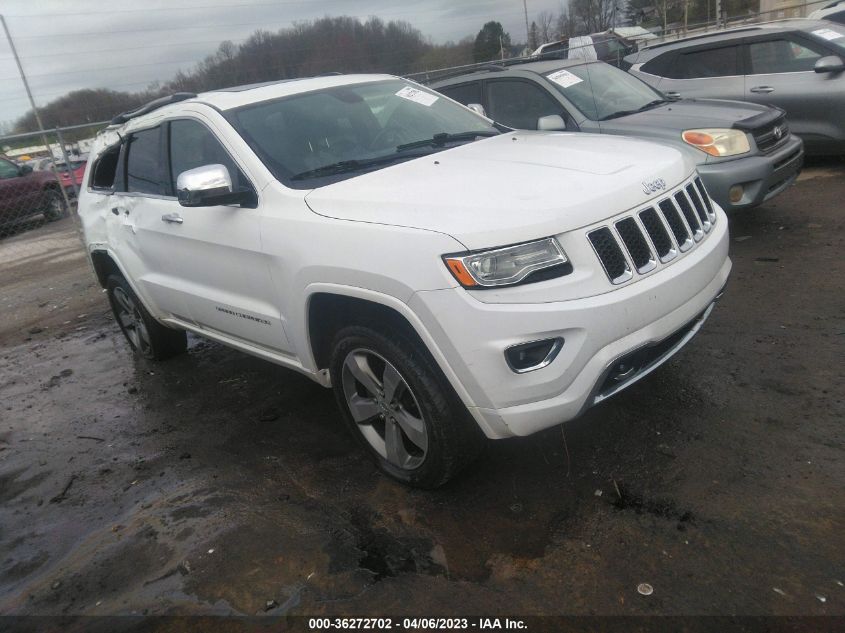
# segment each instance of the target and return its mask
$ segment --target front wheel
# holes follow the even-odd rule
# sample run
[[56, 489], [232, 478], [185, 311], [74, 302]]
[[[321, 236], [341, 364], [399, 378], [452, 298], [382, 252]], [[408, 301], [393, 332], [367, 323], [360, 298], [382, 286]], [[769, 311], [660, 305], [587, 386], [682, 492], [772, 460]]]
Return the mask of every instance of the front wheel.
[[476, 457], [482, 445], [481, 433], [421, 343], [394, 331], [384, 334], [364, 326], [351, 326], [342, 330], [336, 337], [330, 369], [334, 393], [348, 426], [369, 452], [383, 471], [403, 483], [422, 488], [434, 488], [446, 482]]
[[107, 294], [114, 314], [120, 328], [134, 352], [143, 357], [152, 360], [163, 360], [184, 352], [187, 348], [187, 337], [184, 331], [167, 328], [154, 319], [145, 308], [125, 279], [118, 275], [110, 275], [107, 280]]
[[44, 216], [47, 221], [55, 221], [65, 216], [67, 212], [67, 208], [63, 195], [58, 191], [54, 189], [47, 189], [43, 195], [43, 212]]

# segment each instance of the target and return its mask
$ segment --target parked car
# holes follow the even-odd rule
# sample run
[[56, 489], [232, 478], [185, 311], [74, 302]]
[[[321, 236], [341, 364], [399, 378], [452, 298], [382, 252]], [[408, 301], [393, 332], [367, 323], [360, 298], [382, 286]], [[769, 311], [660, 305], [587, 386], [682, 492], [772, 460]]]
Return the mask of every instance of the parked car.
[[611, 30], [610, 31], [583, 36], [576, 36], [562, 39], [558, 41], [546, 43], [537, 48], [530, 56], [535, 59], [555, 59], [600, 60], [619, 66], [627, 55], [637, 50], [637, 45]]
[[620, 137], [511, 132], [424, 87], [387, 75], [340, 75], [296, 80], [165, 98], [117, 118], [95, 142], [78, 208], [89, 254], [123, 333], [139, 356], [159, 360], [186, 351], [185, 329], [298, 371], [333, 390], [348, 426], [386, 473], [406, 483], [426, 487], [442, 484], [472, 459], [483, 439], [526, 435], [569, 420], [640, 379], [678, 351], [702, 327], [729, 276], [728, 223], [723, 211], [708, 197], [691, 158], [671, 147]]
[[808, 154], [845, 154], [845, 26], [825, 21], [794, 19], [750, 26], [697, 36], [653, 46], [625, 59], [630, 72], [667, 94], [683, 97], [731, 99], [780, 107], [786, 111], [791, 130], [803, 139]]
[[753, 207], [781, 193], [795, 181], [802, 165], [803, 153], [801, 140], [790, 134], [782, 111], [768, 106], [716, 100], [669, 100], [649, 85], [621, 70], [601, 62], [545, 61], [482, 70], [433, 83], [432, 88], [466, 105], [474, 104], [498, 123], [517, 129], [551, 129], [643, 137], [667, 143], [692, 152], [702, 179], [710, 195], [723, 209], [732, 211]]
[[62, 187], [66, 190], [68, 196], [73, 197], [76, 195], [76, 189], [81, 188], [87, 163], [87, 157], [71, 158], [71, 168], [68, 170], [68, 165], [64, 161], [56, 162], [56, 167]]
[[826, 20], [843, 24], [845, 24], [845, 0], [839, 0], [833, 2], [820, 9], [815, 10], [808, 15], [808, 19], [821, 20]]
[[51, 172], [35, 171], [28, 165], [19, 166], [7, 159], [0, 157], [0, 227], [8, 226], [30, 218], [36, 215], [43, 215], [49, 222], [65, 216], [66, 206], [56, 178]]

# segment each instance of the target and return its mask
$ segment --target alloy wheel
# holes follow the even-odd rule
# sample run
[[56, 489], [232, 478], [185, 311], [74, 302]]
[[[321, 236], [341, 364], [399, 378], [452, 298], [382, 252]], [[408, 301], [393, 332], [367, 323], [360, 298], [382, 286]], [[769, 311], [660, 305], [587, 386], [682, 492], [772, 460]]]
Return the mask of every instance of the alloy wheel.
[[342, 367], [342, 386], [349, 412], [364, 437], [374, 450], [391, 464], [402, 469], [411, 470], [420, 466], [425, 459], [428, 449], [428, 431], [418, 402], [410, 386], [392, 364], [376, 352], [362, 347], [348, 352]]
[[132, 344], [143, 356], [148, 357], [152, 356], [152, 346], [150, 336], [139, 307], [134, 299], [120, 286], [113, 289], [113, 295], [117, 308], [116, 312], [120, 326]]

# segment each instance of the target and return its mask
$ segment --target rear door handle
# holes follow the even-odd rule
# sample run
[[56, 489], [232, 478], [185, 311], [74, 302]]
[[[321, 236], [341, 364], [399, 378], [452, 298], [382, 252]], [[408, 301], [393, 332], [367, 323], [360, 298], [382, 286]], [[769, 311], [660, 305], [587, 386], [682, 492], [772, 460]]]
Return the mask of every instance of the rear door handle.
[[183, 224], [183, 218], [176, 213], [171, 213], [167, 214], [161, 216], [161, 220], [168, 223]]
[[762, 93], [766, 94], [774, 91], [774, 88], [770, 86], [758, 86], [750, 88], [750, 91], [756, 93]]
[[669, 91], [664, 93], [666, 97], [667, 97], [674, 100], [682, 98], [681, 97], [680, 93], [673, 91]]

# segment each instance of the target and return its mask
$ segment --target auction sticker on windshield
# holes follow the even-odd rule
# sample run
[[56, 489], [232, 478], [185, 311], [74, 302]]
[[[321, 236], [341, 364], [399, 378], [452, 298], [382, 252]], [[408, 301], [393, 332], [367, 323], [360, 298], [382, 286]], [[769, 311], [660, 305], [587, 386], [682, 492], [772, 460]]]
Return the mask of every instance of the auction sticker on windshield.
[[396, 95], [405, 99], [419, 103], [425, 106], [430, 106], [437, 101], [439, 97], [423, 91], [407, 86], [397, 92]]
[[566, 70], [559, 70], [547, 75], [548, 79], [564, 88], [570, 87], [583, 81], [582, 79]]
[[822, 29], [814, 30], [812, 33], [827, 40], [833, 40], [838, 39], [843, 37], [843, 34], [833, 30], [824, 28], [826, 29]]

